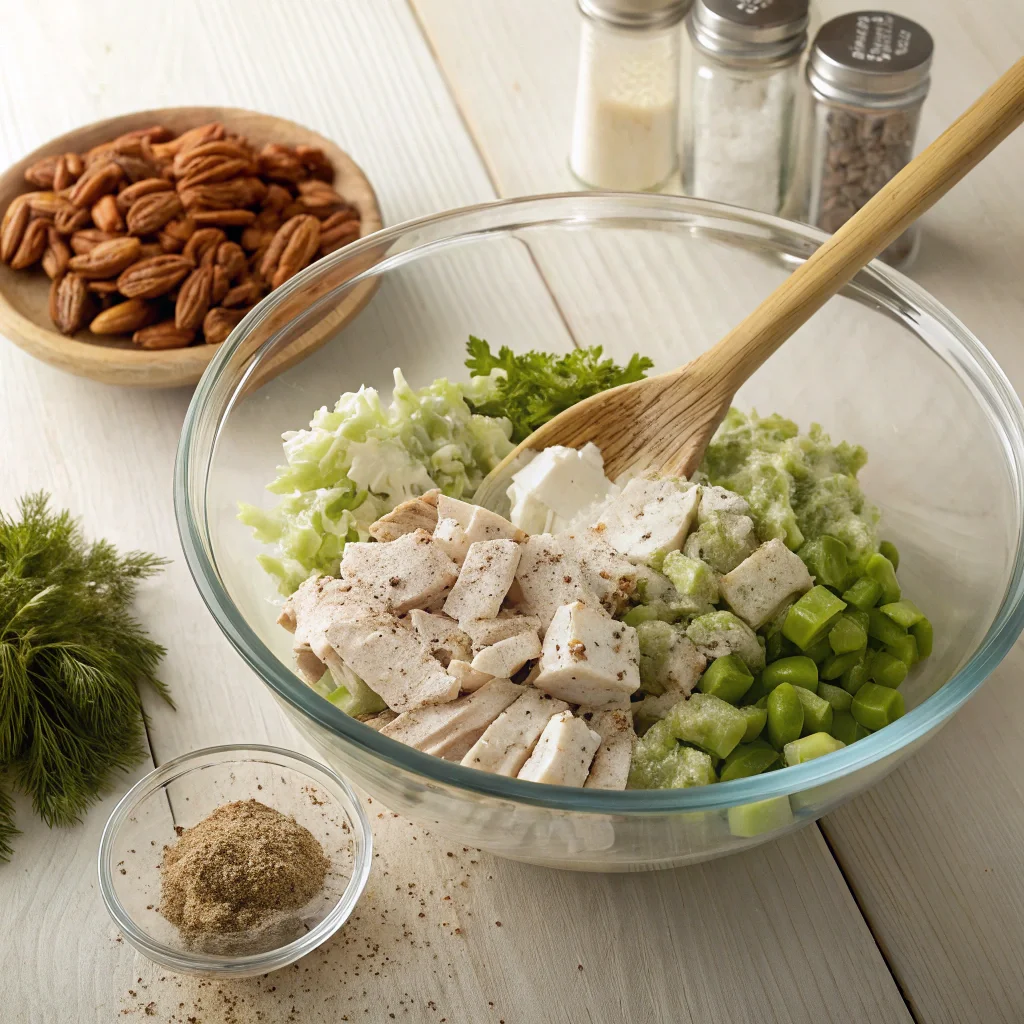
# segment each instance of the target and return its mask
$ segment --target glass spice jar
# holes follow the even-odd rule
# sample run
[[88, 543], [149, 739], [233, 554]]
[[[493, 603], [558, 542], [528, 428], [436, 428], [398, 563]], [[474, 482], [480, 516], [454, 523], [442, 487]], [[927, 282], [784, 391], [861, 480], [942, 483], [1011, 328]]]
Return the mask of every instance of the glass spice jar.
[[807, 41], [808, 0], [696, 0], [686, 21], [692, 46], [683, 132], [684, 190], [690, 195], [731, 203], [769, 213], [778, 212], [786, 189], [792, 160], [794, 112], [801, 56]]
[[[803, 114], [801, 157], [804, 177], [796, 216], [828, 232], [834, 232], [906, 165], [913, 157], [920, 113], [929, 88], [934, 42], [926, 29], [908, 19], [887, 12], [869, 11], [845, 15], [827, 22], [816, 36], [807, 65], [808, 96]], [[906, 267], [917, 253], [918, 233], [915, 225], [896, 240], [880, 257], [895, 266]]]
[[645, 191], [661, 188], [676, 171], [680, 64], [680, 24], [691, 0], [577, 0], [583, 16], [577, 91], [569, 165], [576, 178], [587, 187], [625, 191]]

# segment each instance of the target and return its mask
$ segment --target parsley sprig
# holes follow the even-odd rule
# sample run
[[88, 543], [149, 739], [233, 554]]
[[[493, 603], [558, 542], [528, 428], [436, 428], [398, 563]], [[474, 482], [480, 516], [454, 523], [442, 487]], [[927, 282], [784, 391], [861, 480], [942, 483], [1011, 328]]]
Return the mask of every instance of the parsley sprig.
[[478, 404], [467, 398], [474, 413], [491, 416], [507, 416], [513, 423], [512, 440], [517, 443], [562, 411], [590, 396], [617, 386], [643, 379], [653, 364], [650, 359], [634, 354], [625, 366], [617, 365], [612, 358], [603, 358], [602, 346], [574, 350], [564, 355], [533, 351], [518, 356], [506, 346], [501, 346], [496, 356], [485, 340], [470, 335], [466, 364], [472, 376], [484, 376], [498, 369], [505, 372], [495, 396]]

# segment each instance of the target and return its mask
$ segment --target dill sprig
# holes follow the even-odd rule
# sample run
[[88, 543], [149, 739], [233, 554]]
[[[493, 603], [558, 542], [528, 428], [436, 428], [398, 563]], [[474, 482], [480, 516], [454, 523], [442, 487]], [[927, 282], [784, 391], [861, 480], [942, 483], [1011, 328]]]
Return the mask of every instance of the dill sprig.
[[41, 492], [23, 497], [17, 518], [0, 513], [0, 860], [9, 859], [15, 829], [10, 789], [14, 785], [30, 796], [36, 811], [49, 826], [73, 824], [106, 787], [115, 769], [129, 769], [144, 756], [144, 715], [137, 685], [147, 681], [170, 704], [168, 692], [155, 674], [165, 649], [150, 639], [129, 611], [139, 581], [157, 572], [166, 560], [139, 551], [122, 555], [107, 541], [86, 542], [69, 511], [51, 512], [48, 496]]

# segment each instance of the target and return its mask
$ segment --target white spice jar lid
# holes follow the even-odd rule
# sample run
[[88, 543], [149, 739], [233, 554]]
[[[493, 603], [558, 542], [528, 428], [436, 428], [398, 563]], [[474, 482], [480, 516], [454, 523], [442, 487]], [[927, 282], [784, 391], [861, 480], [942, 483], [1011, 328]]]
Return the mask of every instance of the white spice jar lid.
[[688, 21], [688, 30], [694, 45], [709, 54], [746, 62], [772, 62], [792, 57], [801, 52], [806, 42], [809, 0], [695, 0]]
[[863, 11], [840, 16], [824, 24], [814, 41], [807, 69], [808, 80], [815, 91], [829, 98], [875, 105], [902, 105], [922, 99], [928, 90], [934, 45], [931, 35], [919, 24], [901, 16], [881, 11]]
[[666, 27], [676, 24], [682, 20], [693, 0], [578, 0], [580, 11], [589, 17], [625, 28], [644, 29]]

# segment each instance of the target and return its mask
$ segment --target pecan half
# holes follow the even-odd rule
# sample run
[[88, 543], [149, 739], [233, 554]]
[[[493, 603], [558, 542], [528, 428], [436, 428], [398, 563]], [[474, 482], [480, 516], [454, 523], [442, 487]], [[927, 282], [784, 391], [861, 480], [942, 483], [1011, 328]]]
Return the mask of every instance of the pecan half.
[[52, 225], [48, 228], [47, 247], [42, 257], [42, 267], [51, 280], [61, 276], [67, 271], [71, 255], [71, 248]]
[[10, 260], [11, 269], [18, 270], [29, 268], [40, 260], [47, 246], [48, 238], [48, 222], [41, 219], [34, 219], [28, 223], [17, 249]]
[[183, 255], [165, 254], [139, 261], [122, 272], [117, 280], [119, 291], [128, 298], [155, 298], [167, 293], [183, 280], [195, 267], [194, 261]]
[[179, 193], [185, 208], [191, 212], [195, 209], [218, 210], [233, 210], [259, 204], [266, 195], [267, 186], [257, 177], [248, 176], [218, 183], [198, 185], [193, 187], [182, 189]]
[[72, 188], [68, 197], [73, 204], [80, 208], [89, 208], [103, 195], [114, 191], [121, 180], [124, 172], [116, 163], [108, 162], [88, 167]]
[[313, 179], [299, 183], [299, 204], [309, 213], [319, 218], [324, 219], [348, 206], [342, 196], [330, 185], [322, 181]]
[[174, 191], [173, 183], [162, 177], [153, 177], [138, 181], [123, 188], [116, 197], [117, 206], [122, 215], [126, 214], [134, 202], [148, 195], [158, 192]]
[[50, 317], [60, 332], [70, 336], [82, 329], [91, 317], [93, 309], [92, 301], [85, 286], [85, 281], [75, 273], [68, 273], [52, 282], [50, 294]]
[[182, 330], [194, 330], [200, 327], [210, 306], [213, 277], [213, 269], [208, 266], [200, 266], [189, 275], [182, 284], [176, 301], [174, 322], [176, 327]]
[[99, 295], [104, 301], [111, 300], [114, 296], [118, 294], [117, 279], [108, 279], [104, 280], [94, 279], [86, 282], [87, 289], [92, 293]]
[[85, 228], [90, 222], [91, 218], [90, 209], [80, 209], [69, 203], [67, 207], [57, 213], [54, 220], [55, 226], [62, 235], [71, 235]]
[[111, 233], [118, 233], [124, 230], [125, 225], [115, 197], [111, 194], [106, 194], [91, 208], [92, 220], [98, 229]]
[[177, 328], [173, 320], [168, 320], [136, 331], [132, 337], [132, 342], [142, 349], [151, 350], [171, 349], [185, 347], [193, 341], [195, 336], [195, 330], [186, 330]]
[[31, 218], [31, 213], [25, 196], [20, 196], [11, 202], [4, 214], [3, 219], [0, 223], [0, 262], [10, 263], [18, 249]]
[[196, 229], [186, 242], [183, 253], [187, 257], [195, 261], [196, 265], [214, 262], [218, 247], [226, 241], [226, 234], [220, 228], [212, 227]]
[[320, 223], [315, 217], [307, 214], [293, 217], [278, 230], [263, 259], [259, 273], [273, 288], [277, 288], [309, 263], [320, 245]]
[[266, 195], [261, 203], [261, 210], [279, 214], [292, 203], [294, 197], [288, 189], [281, 185], [276, 183], [268, 186]]
[[192, 215], [198, 225], [218, 225], [226, 227], [246, 226], [252, 224], [256, 220], [256, 215], [253, 211], [242, 209], [214, 210], [192, 209]]
[[321, 236], [319, 252], [321, 256], [326, 255], [346, 245], [360, 237], [361, 228], [358, 212], [351, 207], [334, 214], [321, 223]]
[[222, 268], [228, 280], [233, 282], [247, 270], [247, 262], [245, 254], [240, 245], [234, 242], [225, 241], [218, 246], [216, 254], [216, 264]]
[[133, 298], [115, 305], [97, 315], [89, 325], [89, 329], [96, 334], [106, 335], [131, 333], [151, 323], [155, 316], [155, 307], [141, 298]]
[[54, 188], [54, 183], [56, 168], [59, 157], [55, 155], [42, 158], [24, 171], [24, 178], [27, 183], [39, 189], [49, 190]]
[[177, 194], [173, 192], [163, 191], [144, 196], [133, 203], [126, 216], [127, 229], [134, 235], [152, 234], [161, 228], [171, 220], [183, 213], [182, 203]]
[[122, 237], [118, 235], [101, 231], [95, 228], [89, 228], [78, 231], [71, 235], [70, 245], [74, 253], [79, 254], [87, 253], [101, 243]]
[[228, 291], [221, 300], [221, 305], [227, 308], [250, 307], [258, 302], [262, 296], [263, 289], [256, 279], [249, 278], [243, 281]]
[[109, 279], [117, 276], [139, 258], [141, 246], [139, 239], [131, 236], [122, 236], [100, 243], [86, 253], [72, 257], [69, 264], [70, 270], [87, 279]]
[[28, 193], [28, 204], [33, 216], [53, 221], [60, 211], [73, 208], [67, 199], [51, 191]]
[[230, 289], [230, 282], [222, 267], [215, 265], [212, 268], [212, 275], [211, 298], [210, 305], [216, 305], [221, 303], [224, 297]]
[[334, 168], [321, 148], [302, 145], [297, 145], [294, 150], [296, 156], [312, 177], [331, 184], [334, 180], [335, 174]]
[[225, 309], [217, 306], [209, 311], [204, 319], [202, 327], [205, 339], [208, 344], [219, 344], [226, 340], [232, 331], [241, 321], [249, 309]]
[[268, 143], [260, 150], [258, 161], [261, 173], [273, 181], [295, 184], [306, 179], [309, 173], [293, 150], [280, 144]]

